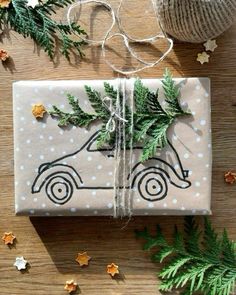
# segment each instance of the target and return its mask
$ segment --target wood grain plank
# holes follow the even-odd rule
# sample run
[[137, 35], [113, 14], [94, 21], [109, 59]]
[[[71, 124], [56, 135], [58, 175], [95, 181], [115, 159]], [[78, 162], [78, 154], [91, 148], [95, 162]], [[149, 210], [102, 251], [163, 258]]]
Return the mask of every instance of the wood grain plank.
[[[92, 295], [128, 295], [158, 294], [156, 273], [159, 267], [150, 261], [149, 253], [145, 253], [141, 250], [142, 242], [135, 239], [134, 229], [147, 225], [154, 231], [156, 223], [161, 223], [168, 237], [170, 237], [174, 222], [181, 226], [184, 218], [171, 216], [153, 217], [134, 217], [126, 228], [122, 229], [124, 222], [105, 217], [72, 218], [30, 218], [14, 216], [13, 155], [12, 98], [12, 82], [17, 80], [32, 79], [38, 80], [49, 79], [105, 79], [117, 77], [100, 57], [100, 48], [85, 48], [86, 59], [78, 63], [69, 63], [60, 56], [54, 65], [42, 51], [35, 48], [31, 40], [23, 38], [14, 32], [10, 32], [10, 38], [4, 38], [1, 46], [11, 53], [11, 60], [7, 63], [0, 66], [0, 99], [0, 185], [1, 189], [0, 210], [0, 233], [12, 230], [18, 238], [16, 246], [12, 250], [0, 243], [0, 294], [23, 295], [31, 294], [38, 295], [48, 294], [52, 295], [65, 294], [63, 287], [65, 280], [73, 278], [79, 281], [81, 294]], [[202, 66], [195, 61], [197, 53], [203, 50], [202, 45], [176, 43], [175, 48], [168, 58], [157, 67], [141, 72], [139, 76], [143, 78], [151, 78], [160, 77], [164, 69], [168, 66], [175, 76], [209, 76], [212, 81], [212, 108], [213, 170], [212, 205], [213, 213], [211, 220], [219, 232], [225, 227], [228, 228], [230, 237], [236, 239], [236, 186], [229, 186], [224, 183], [223, 175], [226, 170], [236, 168], [236, 155], [235, 151], [236, 137], [235, 121], [236, 115], [236, 25], [216, 40], [219, 46], [211, 56], [210, 63]], [[79, 268], [74, 260], [77, 252], [85, 249], [93, 258], [89, 267], [84, 269]], [[30, 263], [30, 269], [24, 274], [17, 272], [13, 266], [16, 255], [23, 255]], [[106, 264], [113, 261], [120, 265], [122, 276], [117, 280], [112, 280], [106, 273]], [[136, 27], [137, 33], [144, 34], [144, 26]], [[150, 56], [156, 54], [150, 49]]]

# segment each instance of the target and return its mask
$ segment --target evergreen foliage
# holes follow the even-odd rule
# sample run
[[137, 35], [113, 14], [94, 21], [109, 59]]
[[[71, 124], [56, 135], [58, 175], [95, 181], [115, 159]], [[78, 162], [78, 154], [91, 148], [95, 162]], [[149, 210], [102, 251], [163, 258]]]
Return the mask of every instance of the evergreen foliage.
[[[129, 146], [131, 137], [134, 144], [143, 144], [143, 149], [141, 157], [141, 161], [145, 161], [155, 155], [158, 148], [160, 149], [166, 146], [168, 141], [167, 136], [168, 129], [177, 117], [190, 114], [181, 108], [179, 101], [180, 91], [173, 80], [170, 72], [166, 70], [163, 81], [162, 81], [165, 97], [166, 108], [163, 107], [159, 101], [159, 91], [153, 92], [143, 85], [142, 81], [138, 78], [135, 82], [134, 89], [134, 102], [135, 108], [133, 114], [133, 130], [131, 130], [131, 124], [132, 116], [130, 108], [127, 102], [124, 109], [120, 104], [121, 116], [127, 120], [125, 125], [126, 133], [126, 141], [127, 146]], [[83, 126], [87, 127], [89, 124], [98, 119], [102, 121], [102, 125], [97, 143], [99, 148], [106, 144], [112, 145], [115, 140], [115, 133], [111, 133], [106, 130], [106, 125], [110, 118], [111, 114], [109, 110], [104, 104], [102, 94], [88, 86], [84, 86], [91, 105], [94, 110], [95, 115], [88, 114], [88, 125], [84, 124], [85, 117], [85, 113], [81, 110], [71, 113], [65, 113], [54, 106], [52, 111], [50, 113], [59, 117], [59, 126], [71, 124], [78, 126]], [[111, 98], [113, 108], [116, 109], [117, 93], [113, 86], [107, 83], [104, 83], [104, 88], [106, 96]], [[122, 105], [122, 94], [120, 94], [121, 99], [120, 100]], [[124, 127], [122, 123], [121, 132]]]
[[80, 26], [75, 23], [71, 23], [71, 27], [67, 24], [63, 24], [54, 20], [52, 17], [58, 8], [63, 8], [74, 2], [71, 0], [47, 0], [46, 2], [42, 2], [34, 8], [27, 6], [27, 0], [12, 0], [8, 8], [0, 8], [0, 30], [4, 30], [6, 26], [9, 27], [25, 37], [29, 37], [35, 41], [40, 46], [41, 46], [51, 59], [53, 59], [56, 48], [60, 48], [60, 52], [68, 59], [70, 58], [70, 54], [73, 49], [81, 56], [83, 55], [81, 47], [85, 42], [81, 40], [79, 41], [74, 41], [72, 37], [73, 32], [79, 35], [86, 35], [85, 31]]
[[158, 250], [152, 256], [154, 262], [158, 262], [162, 263], [165, 260], [164, 266], [159, 273], [159, 277], [161, 278], [160, 291], [170, 292], [180, 288], [181, 295], [191, 295], [197, 292], [206, 295], [227, 295], [234, 294], [236, 278], [236, 243], [229, 240], [226, 230], [220, 237], [215, 232], [207, 218], [205, 218], [203, 236], [193, 217], [185, 217], [185, 229], [183, 234], [175, 226], [173, 238], [173, 242], [169, 243], [163, 235], [159, 225], [155, 236], [151, 235], [146, 228], [142, 231], [136, 231], [136, 236], [145, 239], [144, 250], [150, 250], [156, 246]]

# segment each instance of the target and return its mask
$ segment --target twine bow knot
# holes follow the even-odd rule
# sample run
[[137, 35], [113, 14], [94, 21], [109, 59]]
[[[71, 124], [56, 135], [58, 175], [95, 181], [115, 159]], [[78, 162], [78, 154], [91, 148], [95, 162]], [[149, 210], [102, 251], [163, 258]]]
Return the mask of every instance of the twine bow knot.
[[119, 114], [119, 110], [114, 108], [113, 105], [112, 98], [111, 98], [107, 96], [105, 97], [104, 97], [102, 101], [104, 106], [105, 106], [110, 113], [110, 117], [107, 123], [106, 124], [106, 130], [110, 133], [114, 132], [116, 129], [116, 119], [125, 123], [129, 122]]

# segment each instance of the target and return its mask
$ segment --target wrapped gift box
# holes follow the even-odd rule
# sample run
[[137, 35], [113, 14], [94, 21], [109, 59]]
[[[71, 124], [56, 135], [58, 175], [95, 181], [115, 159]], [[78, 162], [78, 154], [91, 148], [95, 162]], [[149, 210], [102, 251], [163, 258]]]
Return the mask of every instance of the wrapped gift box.
[[[92, 126], [88, 129], [75, 127], [59, 128], [58, 121], [47, 114], [43, 120], [36, 120], [32, 114], [31, 109], [34, 104], [41, 103], [49, 110], [54, 104], [67, 111], [71, 110], [65, 95], [69, 93], [78, 97], [84, 110], [92, 111], [83, 85], [88, 85], [102, 93], [104, 92], [103, 80], [89, 81], [23, 81], [15, 82], [13, 86], [14, 112], [15, 205], [17, 215], [61, 216], [72, 215], [88, 216], [99, 215], [113, 215], [114, 157], [112, 157], [112, 149], [102, 152], [96, 149], [96, 139], [98, 126]], [[210, 214], [212, 153], [211, 146], [210, 86], [210, 81], [206, 78], [175, 79], [181, 88], [181, 105], [187, 108], [192, 112], [192, 116], [185, 117], [175, 122], [168, 132], [169, 145], [161, 151], [157, 151], [156, 159], [143, 164], [139, 162], [140, 150], [134, 148], [133, 155], [134, 186], [130, 188], [132, 192], [132, 215], [157, 215], [166, 214], [173, 215], [202, 214]], [[158, 181], [152, 173], [140, 173], [150, 167], [162, 165], [162, 169], [169, 170], [168, 177]], [[154, 91], [158, 88], [162, 89], [161, 80], [155, 79], [143, 79], [143, 84]], [[159, 190], [163, 192], [160, 198], [155, 198], [152, 190], [156, 189], [156, 185], [160, 185]], [[131, 87], [132, 80], [127, 80], [126, 87]], [[115, 86], [116, 80], [109, 81], [109, 83]], [[162, 90], [159, 97], [163, 97]], [[158, 182], [152, 186], [152, 182]]]

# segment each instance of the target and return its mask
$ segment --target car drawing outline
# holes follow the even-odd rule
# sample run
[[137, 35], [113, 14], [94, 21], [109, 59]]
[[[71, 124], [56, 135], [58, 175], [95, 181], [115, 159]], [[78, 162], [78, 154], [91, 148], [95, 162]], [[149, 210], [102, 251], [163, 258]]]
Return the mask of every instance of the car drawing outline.
[[[105, 166], [105, 171], [111, 168], [114, 160], [114, 147], [99, 149], [96, 148], [96, 140], [100, 131], [97, 131], [78, 149], [74, 152], [56, 159], [50, 162], [43, 163], [39, 166], [37, 175], [33, 182], [31, 189], [32, 194], [40, 193], [44, 187], [47, 197], [54, 203], [60, 205], [67, 203], [72, 197], [75, 190], [91, 189], [95, 190], [108, 189], [114, 189], [112, 172], [107, 173], [103, 178], [100, 170], [93, 168], [97, 157], [102, 165], [99, 166]], [[173, 164], [157, 156], [151, 158], [144, 163], [139, 160], [132, 165], [131, 173], [127, 173], [126, 179], [126, 183], [119, 186], [120, 189], [129, 189], [136, 190], [143, 199], [152, 202], [162, 200], [167, 196], [169, 184], [181, 189], [186, 189], [190, 187], [192, 183], [188, 180], [189, 174], [189, 170], [184, 170], [179, 156], [173, 145], [168, 141], [169, 147], [175, 160]], [[94, 159], [90, 161], [90, 166], [83, 160], [91, 154]], [[97, 181], [95, 176], [90, 176], [97, 170], [100, 176]], [[133, 151], [138, 150], [142, 151], [142, 147], [134, 146]], [[92, 170], [87, 172], [83, 174], [86, 168]], [[175, 168], [177, 163], [179, 171]], [[78, 163], [78, 169], [74, 168]]]

